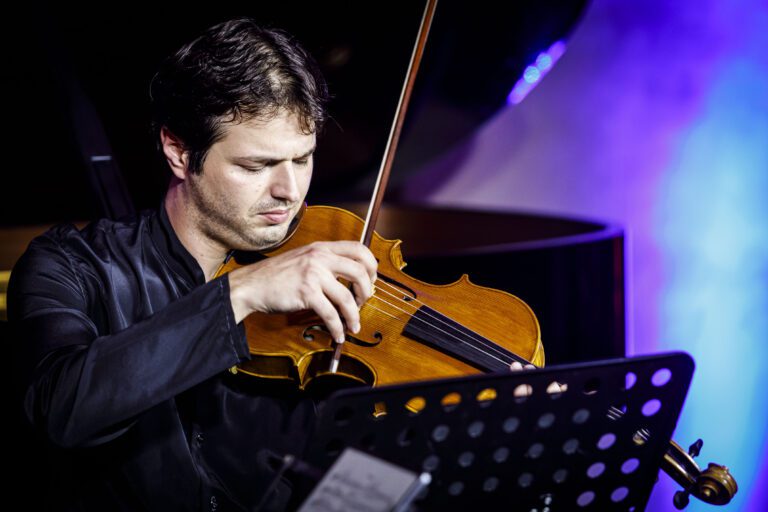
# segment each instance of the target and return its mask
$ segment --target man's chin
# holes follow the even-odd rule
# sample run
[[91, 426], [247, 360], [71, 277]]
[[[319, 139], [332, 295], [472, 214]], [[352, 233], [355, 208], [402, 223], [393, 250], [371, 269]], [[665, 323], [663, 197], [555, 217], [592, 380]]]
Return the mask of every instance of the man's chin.
[[245, 242], [246, 247], [241, 247], [240, 250], [253, 251], [265, 251], [275, 247], [283, 242], [287, 235], [288, 227], [287, 221], [285, 224], [276, 225], [265, 228], [260, 228], [259, 233], [247, 238]]

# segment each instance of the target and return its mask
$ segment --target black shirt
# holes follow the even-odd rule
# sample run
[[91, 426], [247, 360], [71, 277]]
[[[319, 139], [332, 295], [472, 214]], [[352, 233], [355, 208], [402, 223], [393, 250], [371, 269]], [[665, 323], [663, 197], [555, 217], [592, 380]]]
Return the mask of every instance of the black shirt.
[[[79, 231], [71, 225], [57, 226], [33, 241], [12, 272], [8, 309], [15, 336], [16, 364], [23, 390], [24, 415], [49, 443], [49, 508], [57, 510], [253, 510], [262, 500], [274, 474], [274, 461], [284, 454], [300, 452], [314, 416], [313, 403], [300, 395], [249, 383], [226, 370], [249, 357], [244, 329], [235, 323], [226, 275], [206, 283], [201, 268], [176, 237], [162, 205], [157, 211], [145, 212], [130, 222], [98, 221]], [[282, 509], [291, 491], [288, 483], [281, 479], [261, 510]]]

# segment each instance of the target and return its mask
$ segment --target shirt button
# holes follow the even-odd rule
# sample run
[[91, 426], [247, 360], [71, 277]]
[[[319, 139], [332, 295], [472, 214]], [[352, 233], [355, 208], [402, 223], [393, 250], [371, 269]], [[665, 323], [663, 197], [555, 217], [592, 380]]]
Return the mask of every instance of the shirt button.
[[204, 435], [201, 433], [197, 433], [195, 437], [195, 438], [198, 443], [202, 443], [204, 440]]

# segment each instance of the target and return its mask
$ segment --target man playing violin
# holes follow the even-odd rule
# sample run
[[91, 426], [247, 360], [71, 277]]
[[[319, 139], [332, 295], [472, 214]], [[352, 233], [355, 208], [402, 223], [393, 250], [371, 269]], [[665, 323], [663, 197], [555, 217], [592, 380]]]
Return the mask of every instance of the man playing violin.
[[25, 416], [47, 445], [49, 476], [46, 508], [60, 510], [213, 510], [283, 510], [290, 497], [290, 485], [284, 480], [267, 492], [280, 456], [301, 451], [314, 414], [314, 402], [299, 393], [263, 383], [248, 385], [226, 370], [250, 358], [242, 320], [252, 312], [278, 313], [314, 310], [337, 342], [360, 328], [359, 306], [372, 295], [378, 262], [363, 244], [347, 241], [318, 242], [213, 277], [232, 250], [262, 251], [282, 242], [301, 208], [310, 184], [317, 133], [325, 121], [326, 86], [313, 60], [291, 37], [281, 31], [261, 28], [248, 19], [236, 19], [213, 26], [165, 60], [150, 86], [153, 121], [159, 147], [173, 175], [161, 207], [128, 220], [95, 222], [80, 231], [70, 225], [58, 226], [34, 240], [13, 271], [9, 291], [9, 315], [16, 334], [16, 352]]
[[[242, 510], [259, 504], [272, 477], [274, 456], [299, 451], [314, 412], [311, 400], [267, 386], [249, 390], [226, 370], [250, 357], [241, 321], [252, 312], [286, 312], [309, 309], [319, 315], [336, 341], [359, 329], [359, 305], [371, 296], [378, 263], [367, 248], [356, 241], [319, 242], [241, 268], [214, 279], [215, 272], [232, 250], [261, 251], [281, 242], [302, 205], [310, 183], [317, 134], [325, 120], [326, 86], [311, 57], [286, 33], [257, 27], [250, 19], [237, 19], [216, 25], [166, 59], [151, 84], [153, 122], [160, 148], [173, 174], [162, 207], [127, 221], [98, 221], [79, 231], [70, 225], [57, 226], [34, 241], [15, 267], [9, 292], [9, 311], [17, 336], [25, 415], [50, 444], [52, 474], [49, 507], [58, 510]], [[291, 491], [282, 480], [264, 503], [263, 510], [283, 508]], [[338, 277], [352, 284], [352, 290], [339, 282]]]

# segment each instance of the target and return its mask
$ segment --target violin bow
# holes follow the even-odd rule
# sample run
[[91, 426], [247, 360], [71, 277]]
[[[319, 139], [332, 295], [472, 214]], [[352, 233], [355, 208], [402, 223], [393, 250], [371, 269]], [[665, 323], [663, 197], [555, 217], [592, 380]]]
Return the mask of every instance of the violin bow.
[[[360, 242], [366, 246], [370, 246], [382, 201], [390, 175], [391, 169], [401, 132], [405, 116], [418, 71], [438, 0], [428, 0], [422, 18], [416, 43], [413, 50], [395, 114], [395, 118], [391, 127], [382, 162], [376, 180], [371, 201], [369, 205]], [[343, 343], [336, 343], [330, 366], [330, 373], [336, 373], [339, 364]]]

